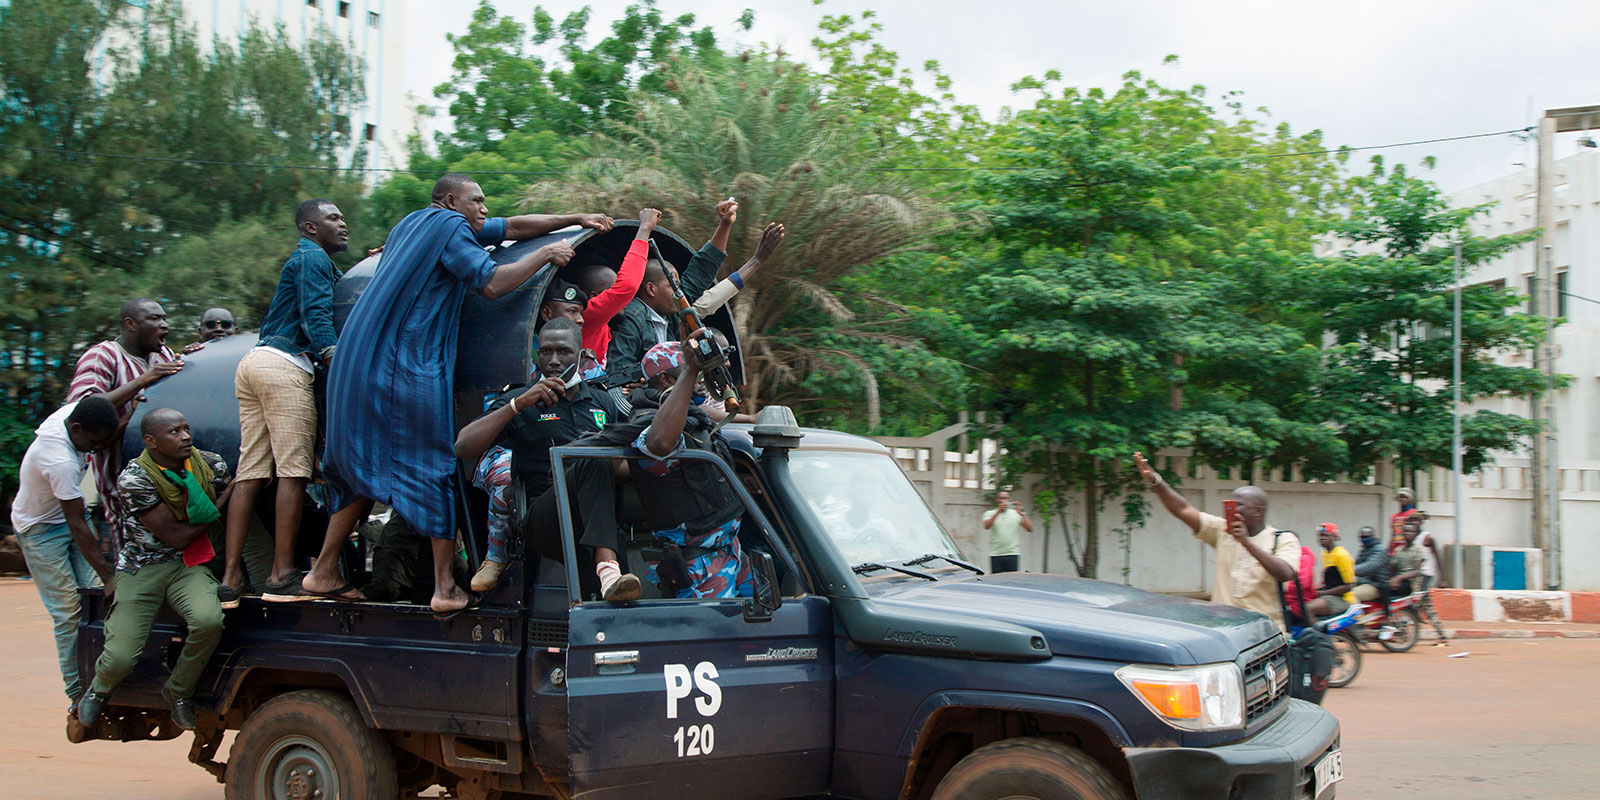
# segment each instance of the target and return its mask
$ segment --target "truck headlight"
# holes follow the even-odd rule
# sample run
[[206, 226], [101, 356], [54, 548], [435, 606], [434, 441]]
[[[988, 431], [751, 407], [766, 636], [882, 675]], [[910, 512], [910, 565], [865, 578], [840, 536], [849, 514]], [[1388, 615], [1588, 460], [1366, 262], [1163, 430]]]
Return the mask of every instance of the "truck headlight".
[[1145, 665], [1130, 665], [1118, 669], [1115, 674], [1148, 708], [1169, 725], [1186, 730], [1209, 731], [1243, 727], [1243, 695], [1242, 674], [1234, 662], [1190, 667], [1169, 667]]

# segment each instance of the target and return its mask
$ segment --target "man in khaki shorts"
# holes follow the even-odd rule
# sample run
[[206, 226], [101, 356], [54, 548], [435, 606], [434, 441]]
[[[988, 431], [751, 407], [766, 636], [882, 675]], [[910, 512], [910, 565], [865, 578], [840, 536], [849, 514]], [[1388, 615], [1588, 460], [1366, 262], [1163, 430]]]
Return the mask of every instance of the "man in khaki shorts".
[[312, 199], [299, 205], [295, 222], [302, 239], [283, 267], [271, 304], [261, 326], [259, 343], [237, 367], [235, 387], [240, 409], [241, 449], [233, 498], [228, 508], [224, 576], [217, 593], [224, 609], [237, 607], [244, 585], [241, 563], [245, 537], [258, 493], [275, 476], [277, 480], [273, 566], [264, 584], [263, 599], [276, 603], [314, 599], [301, 591], [301, 574], [293, 565], [295, 539], [299, 528], [306, 485], [312, 473], [317, 417], [313, 387], [314, 362], [329, 363], [336, 349], [332, 317], [333, 289], [341, 275], [329, 255], [347, 249], [349, 230], [340, 210], [328, 200]]

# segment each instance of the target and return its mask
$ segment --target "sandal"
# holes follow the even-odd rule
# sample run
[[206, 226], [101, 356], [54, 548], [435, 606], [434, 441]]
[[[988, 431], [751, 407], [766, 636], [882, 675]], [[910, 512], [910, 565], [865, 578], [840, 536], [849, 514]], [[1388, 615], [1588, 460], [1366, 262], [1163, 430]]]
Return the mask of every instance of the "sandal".
[[302, 586], [300, 590], [310, 599], [324, 599], [348, 602], [367, 602], [367, 598], [363, 595], [358, 597], [345, 596], [352, 591], [359, 594], [359, 590], [349, 582], [345, 582], [334, 590], [322, 592], [306, 589]]

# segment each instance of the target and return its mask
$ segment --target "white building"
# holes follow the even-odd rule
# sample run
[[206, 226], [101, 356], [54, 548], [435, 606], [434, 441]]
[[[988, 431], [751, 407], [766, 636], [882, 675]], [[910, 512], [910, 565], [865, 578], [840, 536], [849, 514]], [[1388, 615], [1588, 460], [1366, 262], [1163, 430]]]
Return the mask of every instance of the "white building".
[[[1560, 501], [1560, 584], [1566, 590], [1600, 590], [1600, 272], [1594, 268], [1600, 260], [1600, 152], [1590, 149], [1554, 162], [1554, 219], [1552, 261], [1560, 299], [1558, 313], [1568, 320], [1555, 329], [1555, 371], [1572, 377], [1570, 386], [1555, 393], [1555, 412]], [[1526, 453], [1498, 458], [1494, 464], [1466, 480], [1464, 543], [1523, 548], [1532, 546], [1532, 509]], [[1494, 210], [1474, 223], [1474, 231], [1483, 236], [1530, 232], [1537, 226], [1537, 172], [1531, 168], [1452, 194], [1451, 201], [1457, 208], [1494, 202]], [[1466, 278], [1468, 284], [1498, 284], [1528, 293], [1539, 247], [1531, 241], [1500, 259], [1471, 269]], [[1529, 416], [1528, 400], [1498, 398], [1479, 402], [1473, 407]], [[1448, 472], [1436, 471], [1424, 492], [1441, 501], [1448, 499]], [[1429, 503], [1425, 496], [1422, 506], [1438, 506], [1440, 517], [1455, 517], [1454, 503]], [[1505, 363], [1532, 366], [1527, 352], [1504, 358]], [[1432, 527], [1448, 539], [1454, 530], [1447, 519]]]
[[233, 38], [253, 20], [267, 30], [280, 24], [294, 42], [321, 28], [340, 38], [351, 52], [362, 59], [366, 67], [366, 101], [349, 119], [350, 132], [365, 150], [365, 162], [368, 167], [405, 168], [404, 142], [414, 129], [418, 99], [405, 90], [406, 0], [182, 0], [183, 9], [203, 42]]

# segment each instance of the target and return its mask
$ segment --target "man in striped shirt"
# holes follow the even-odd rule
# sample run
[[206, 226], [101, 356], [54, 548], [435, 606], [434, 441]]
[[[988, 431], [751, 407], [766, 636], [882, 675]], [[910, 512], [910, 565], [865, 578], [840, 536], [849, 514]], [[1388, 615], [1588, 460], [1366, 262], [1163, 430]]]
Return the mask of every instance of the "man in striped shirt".
[[[120, 309], [120, 331], [118, 337], [90, 346], [78, 360], [67, 398], [68, 404], [94, 394], [102, 394], [111, 402], [125, 425], [146, 388], [155, 382], [182, 369], [183, 364], [165, 344], [169, 329], [166, 314], [159, 304], [145, 297], [127, 300]], [[121, 545], [121, 508], [116, 482], [122, 463], [120, 450], [121, 428], [110, 447], [89, 454], [104, 515], [113, 532], [113, 552]]]

